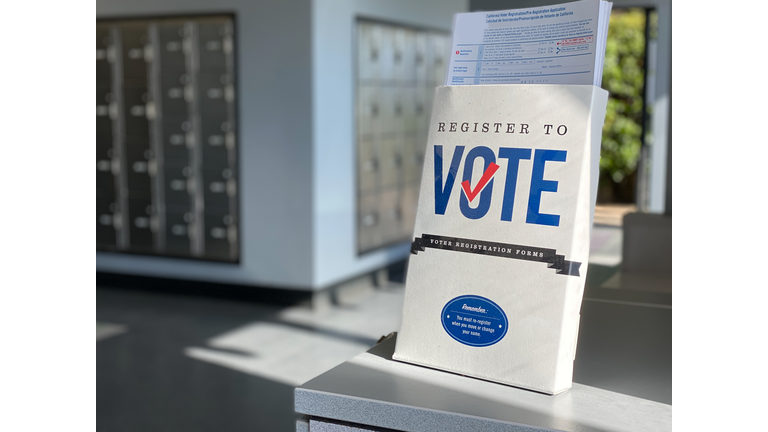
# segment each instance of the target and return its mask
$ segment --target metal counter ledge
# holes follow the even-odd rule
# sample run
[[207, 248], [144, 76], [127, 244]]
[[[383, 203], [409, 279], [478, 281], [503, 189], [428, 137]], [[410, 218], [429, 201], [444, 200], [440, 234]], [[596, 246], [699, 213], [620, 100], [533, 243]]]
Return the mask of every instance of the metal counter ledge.
[[518, 432], [551, 431], [593, 432], [624, 431], [672, 431], [672, 406], [665, 404], [576, 383], [566, 392], [553, 396], [391, 360], [397, 336], [392, 336], [366, 352], [309, 381], [295, 390], [295, 411], [306, 416], [297, 425], [297, 430], [347, 431], [388, 430], [420, 432], [513, 431]]

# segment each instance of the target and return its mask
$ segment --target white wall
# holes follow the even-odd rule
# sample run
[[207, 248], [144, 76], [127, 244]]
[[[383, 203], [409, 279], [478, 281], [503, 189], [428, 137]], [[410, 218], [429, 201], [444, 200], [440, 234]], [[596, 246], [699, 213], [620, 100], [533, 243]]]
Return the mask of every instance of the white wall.
[[356, 209], [355, 73], [356, 43], [355, 39], [356, 19], [359, 17], [451, 32], [454, 13], [469, 11], [469, 0], [380, 1], [370, 0], [312, 0], [312, 74], [313, 148], [313, 195], [314, 269], [313, 282], [315, 287], [325, 287], [357, 275], [368, 272], [408, 257], [410, 242], [370, 252], [358, 257], [356, 242]]

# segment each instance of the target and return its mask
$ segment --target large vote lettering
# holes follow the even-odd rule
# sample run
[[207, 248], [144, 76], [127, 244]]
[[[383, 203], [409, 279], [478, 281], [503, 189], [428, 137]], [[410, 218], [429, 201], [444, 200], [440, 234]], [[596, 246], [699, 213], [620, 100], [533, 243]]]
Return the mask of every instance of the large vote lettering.
[[[514, 204], [520, 161], [530, 160], [533, 152], [533, 162], [527, 208], [526, 223], [559, 227], [560, 215], [540, 213], [541, 196], [543, 192], [558, 192], [558, 181], [544, 179], [545, 162], [565, 162], [567, 154], [566, 150], [557, 150], [501, 147], [498, 152], [498, 159], [507, 159], [507, 169], [505, 174], [503, 199], [500, 220], [511, 221], [514, 208]], [[459, 207], [462, 214], [469, 219], [479, 219], [485, 216], [489, 211], [493, 194], [494, 178], [499, 167], [496, 163], [497, 156], [492, 149], [484, 146], [475, 146], [466, 155], [461, 186], [463, 191], [459, 200]], [[456, 146], [451, 161], [447, 175], [443, 176], [443, 145], [434, 145], [434, 156], [435, 214], [442, 215], [446, 213], [449, 200], [454, 188], [455, 181], [466, 146]], [[484, 162], [484, 174], [473, 190], [470, 186], [476, 158], [482, 158]], [[470, 207], [470, 201], [479, 200], [476, 207]]]

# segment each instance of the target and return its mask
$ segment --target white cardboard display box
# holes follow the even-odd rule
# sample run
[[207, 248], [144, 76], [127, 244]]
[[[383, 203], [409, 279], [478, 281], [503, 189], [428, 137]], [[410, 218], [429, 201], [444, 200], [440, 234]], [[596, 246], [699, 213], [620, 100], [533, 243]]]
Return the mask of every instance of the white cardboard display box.
[[590, 232], [596, 198], [601, 135], [608, 95], [606, 91], [591, 85], [486, 85], [441, 87], [437, 89], [427, 145], [414, 236], [406, 283], [403, 319], [394, 359], [551, 394], [570, 389], [589, 249]]

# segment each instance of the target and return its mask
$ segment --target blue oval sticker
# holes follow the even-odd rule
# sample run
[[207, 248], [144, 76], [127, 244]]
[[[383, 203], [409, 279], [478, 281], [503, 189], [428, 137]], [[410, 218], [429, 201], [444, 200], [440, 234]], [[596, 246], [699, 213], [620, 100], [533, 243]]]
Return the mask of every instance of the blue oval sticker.
[[478, 347], [490, 346], [500, 341], [507, 334], [508, 322], [505, 312], [495, 303], [484, 297], [473, 295], [463, 295], [450, 300], [442, 310], [442, 324], [446, 332], [455, 340], [466, 345]]

